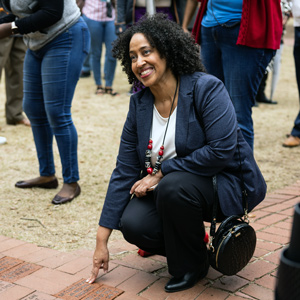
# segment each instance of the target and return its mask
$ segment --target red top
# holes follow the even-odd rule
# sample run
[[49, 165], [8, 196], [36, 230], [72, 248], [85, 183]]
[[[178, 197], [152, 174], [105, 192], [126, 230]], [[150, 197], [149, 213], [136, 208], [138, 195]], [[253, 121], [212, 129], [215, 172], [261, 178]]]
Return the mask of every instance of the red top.
[[[236, 45], [243, 45], [255, 48], [280, 49], [280, 44], [282, 32], [282, 15], [280, 3], [280, 0], [243, 0], [242, 15], [239, 34]], [[206, 11], [208, 0], [198, 0], [201, 4], [193, 27], [192, 34], [195, 38], [196, 42], [200, 44], [201, 25], [202, 19]]]

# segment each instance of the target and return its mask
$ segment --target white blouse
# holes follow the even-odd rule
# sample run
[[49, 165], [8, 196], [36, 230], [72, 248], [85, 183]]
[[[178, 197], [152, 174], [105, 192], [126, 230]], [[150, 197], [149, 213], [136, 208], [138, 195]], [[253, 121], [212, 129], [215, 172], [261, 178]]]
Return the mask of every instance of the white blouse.
[[[152, 152], [151, 163], [154, 168], [157, 159], [158, 153], [162, 144], [163, 140], [168, 119], [161, 116], [153, 104], [153, 114], [152, 127], [150, 136], [153, 142], [152, 147], [153, 145]], [[176, 121], [177, 107], [176, 107], [170, 117], [170, 118], [164, 144], [164, 148], [163, 161], [177, 156], [175, 146], [175, 137]]]

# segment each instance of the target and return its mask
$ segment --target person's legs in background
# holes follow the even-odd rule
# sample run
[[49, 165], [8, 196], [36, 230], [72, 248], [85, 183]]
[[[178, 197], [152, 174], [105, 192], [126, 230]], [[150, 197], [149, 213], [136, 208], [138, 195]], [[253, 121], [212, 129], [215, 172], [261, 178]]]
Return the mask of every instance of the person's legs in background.
[[54, 166], [52, 150], [52, 139], [54, 133], [57, 143], [62, 165], [64, 184], [60, 192], [56, 195], [52, 201], [53, 204], [61, 204], [72, 200], [80, 194], [80, 189], [77, 183], [79, 179], [77, 154], [77, 132], [72, 120], [71, 111], [71, 105], [76, 85], [79, 78], [83, 62], [89, 50], [89, 33], [84, 21], [79, 21], [65, 32], [38, 51], [28, 51], [25, 61], [24, 86], [24, 109], [32, 123], [32, 127], [40, 165], [40, 176], [54, 176]]
[[7, 124], [23, 124], [30, 127], [30, 122], [24, 117], [23, 112], [23, 67], [24, 59], [27, 48], [24, 42], [22, 37], [13, 37], [13, 44], [10, 52], [9, 59], [5, 66], [5, 73], [6, 95], [7, 99], [5, 108], [6, 114], [6, 118]]
[[24, 68], [24, 110], [30, 121], [38, 157], [39, 165], [39, 176], [44, 178], [44, 182], [37, 178], [32, 181], [25, 181], [30, 184], [43, 183], [54, 179], [55, 169], [52, 147], [53, 137], [53, 132], [50, 126], [44, 104], [44, 100], [42, 82], [42, 75], [41, 73], [43, 56], [38, 56], [35, 52], [28, 50], [25, 57]]
[[102, 85], [101, 70], [102, 45], [104, 41], [104, 34], [105, 22], [93, 21], [95, 20], [90, 19], [84, 15], [83, 16], [83, 17], [88, 26], [90, 32], [91, 38], [91, 51], [90, 49], [91, 57], [91, 63], [94, 79], [97, 87], [96, 90], [96, 94], [100, 95], [104, 94], [104, 89]]
[[89, 53], [85, 59], [83, 65], [80, 76], [82, 78], [90, 77], [91, 75], [91, 54], [89, 51]]
[[114, 96], [118, 95], [118, 93], [114, 91], [113, 92], [112, 86], [115, 74], [116, 65], [117, 61], [116, 60], [112, 55], [112, 44], [116, 39], [117, 37], [115, 33], [115, 28], [114, 21], [109, 21], [104, 23], [104, 41], [106, 48], [105, 62], [104, 66], [105, 74], [105, 92], [110, 95]]
[[[201, 37], [201, 54], [204, 65], [209, 73], [216, 76], [223, 81], [229, 93], [236, 111], [238, 123], [242, 131], [244, 138], [253, 150], [254, 136], [252, 114], [252, 107], [255, 103], [255, 97], [264, 72], [268, 64], [276, 52], [268, 49], [259, 49], [236, 45], [236, 41], [239, 33], [239, 25], [230, 28], [219, 26], [211, 28], [202, 28]], [[217, 50], [221, 52], [222, 61], [223, 77], [220, 73], [219, 61], [214, 59], [214, 54]]]
[[[8, 59], [9, 54], [8, 47], [10, 50], [11, 45], [11, 41], [10, 37], [8, 37], [0, 40], [0, 46], [1, 44], [0, 51], [0, 80], [1, 82], [2, 72], [2, 71]], [[0, 145], [2, 145], [6, 143], [7, 141], [5, 137], [1, 136], [0, 137]], [[1, 131], [1, 127], [0, 129]]]
[[277, 104], [277, 101], [274, 101], [270, 99], [268, 99], [265, 93], [266, 86], [269, 73], [267, 70], [264, 74], [260, 84], [258, 90], [256, 97], [256, 99], [255, 99], [257, 103], [272, 104]]
[[[71, 109], [72, 102], [75, 90], [80, 74], [83, 62], [89, 51], [90, 42], [88, 28], [82, 19], [74, 25], [67, 31], [60, 35], [54, 42], [49, 44], [49, 48], [43, 59], [42, 74], [42, 78], [44, 101], [48, 119], [56, 139], [62, 165], [62, 170], [64, 182], [62, 189], [54, 198], [52, 204], [61, 204], [71, 200], [81, 192], [77, 183], [79, 179], [77, 148], [78, 139], [77, 132], [72, 120]], [[60, 77], [56, 74], [62, 74]]]
[[27, 48], [23, 41], [23, 37], [9, 37], [1, 40], [0, 43], [1, 44], [0, 51], [0, 81], [3, 68], [5, 72], [6, 100], [5, 107], [6, 120], [7, 124], [12, 125], [22, 124], [30, 127], [30, 123], [27, 118], [24, 117], [23, 112], [22, 106], [23, 100], [23, 64], [26, 51]]
[[[299, 100], [300, 102], [300, 27], [294, 27], [295, 33], [294, 48], [293, 52], [294, 56], [295, 67], [296, 73], [296, 77], [298, 89], [298, 94]], [[292, 147], [299, 146], [300, 144], [300, 110], [294, 122], [294, 126], [289, 137], [284, 141], [283, 146], [286, 147]]]

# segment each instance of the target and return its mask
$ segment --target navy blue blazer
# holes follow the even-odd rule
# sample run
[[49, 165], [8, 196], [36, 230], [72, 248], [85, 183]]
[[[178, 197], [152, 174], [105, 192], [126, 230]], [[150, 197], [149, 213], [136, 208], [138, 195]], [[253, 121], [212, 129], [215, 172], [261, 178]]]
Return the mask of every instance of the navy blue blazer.
[[[221, 208], [224, 215], [243, 214], [243, 207], [240, 174], [240, 164], [237, 143], [239, 143], [243, 174], [246, 189], [248, 194], [249, 212], [264, 199], [266, 192], [266, 183], [255, 161], [252, 150], [244, 139], [237, 123], [235, 111], [227, 91], [223, 83], [213, 76], [199, 72], [193, 74], [181, 76], [177, 108], [175, 136], [176, 157], [162, 162], [161, 170], [164, 175], [176, 171], [185, 171], [204, 176], [212, 177], [217, 174], [218, 192]], [[149, 141], [152, 119], [154, 98], [149, 87], [131, 97], [129, 110], [122, 134], [116, 165], [111, 177], [99, 223], [102, 226], [114, 229], [119, 229], [119, 222], [123, 212], [131, 196], [129, 192], [133, 184], [142, 176], [146, 174], [144, 165], [146, 149]], [[195, 109], [197, 109], [198, 115], [202, 120], [200, 125]]]

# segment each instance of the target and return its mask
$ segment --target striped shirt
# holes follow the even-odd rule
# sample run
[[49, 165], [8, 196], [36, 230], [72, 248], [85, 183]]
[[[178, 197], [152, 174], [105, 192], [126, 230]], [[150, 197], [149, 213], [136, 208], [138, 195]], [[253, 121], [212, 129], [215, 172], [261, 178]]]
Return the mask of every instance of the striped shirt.
[[107, 6], [106, 8], [107, 2], [104, 0], [85, 0], [85, 3], [82, 12], [86, 17], [95, 21], [99, 21], [103, 22], [108, 21], [113, 21], [115, 18], [115, 10], [112, 5], [112, 17], [107, 17]]

